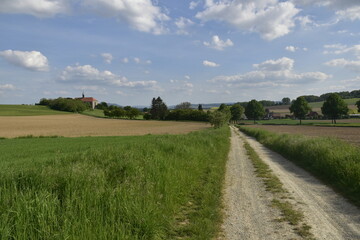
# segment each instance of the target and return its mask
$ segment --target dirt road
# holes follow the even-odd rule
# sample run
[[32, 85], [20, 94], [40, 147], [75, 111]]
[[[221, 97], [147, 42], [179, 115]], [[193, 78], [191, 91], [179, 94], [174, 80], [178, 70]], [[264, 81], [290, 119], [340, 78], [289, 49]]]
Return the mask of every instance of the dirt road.
[[226, 208], [226, 218], [223, 225], [225, 239], [299, 239], [299, 237], [293, 233], [291, 227], [284, 223], [278, 223], [271, 220], [277, 219], [277, 212], [269, 206], [267, 197], [269, 193], [264, 192], [262, 185], [254, 175], [252, 166], [246, 155], [241, 138], [246, 139], [255, 150], [264, 162], [267, 163], [274, 173], [284, 185], [284, 186], [298, 203], [298, 207], [304, 212], [305, 218], [305, 222], [312, 227], [311, 231], [316, 239], [322, 239], [333, 240], [340, 239], [353, 240], [360, 239], [360, 210], [349, 203], [333, 191], [306, 172], [293, 164], [279, 155], [267, 149], [252, 138], [248, 137], [232, 128], [232, 147], [227, 168], [226, 184], [224, 201]]

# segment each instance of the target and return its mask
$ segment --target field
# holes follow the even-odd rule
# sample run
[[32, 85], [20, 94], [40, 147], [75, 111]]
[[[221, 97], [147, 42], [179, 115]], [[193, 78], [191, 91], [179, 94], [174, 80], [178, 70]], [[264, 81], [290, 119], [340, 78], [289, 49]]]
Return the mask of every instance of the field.
[[45, 106], [31, 105], [0, 105], [0, 116], [31, 116], [48, 115], [71, 114], [71, 113], [60, 111], [52, 110]]
[[[290, 113], [289, 109], [290, 105], [278, 105], [280, 106], [276, 106], [264, 107], [267, 108], [272, 112], [282, 114], [280, 115], [284, 116], [288, 114], [290, 115]], [[358, 108], [355, 105], [356, 101], [360, 100], [360, 98], [354, 98], [350, 99], [344, 99], [344, 100], [348, 105], [349, 109], [354, 110]], [[309, 103], [309, 104], [312, 109], [312, 111], [319, 112], [317, 113], [321, 114], [321, 108], [323, 104], [323, 102], [312, 102], [314, 103]]]
[[31, 135], [36, 136], [61, 136], [68, 137], [91, 136], [124, 136], [135, 135], [158, 134], [183, 134], [198, 130], [209, 128], [209, 124], [197, 122], [184, 122], [162, 121], [146, 121], [124, 120], [98, 118], [77, 114], [64, 114], [60, 115], [11, 117], [0, 117], [0, 137], [12, 138], [15, 137]]
[[294, 126], [278, 125], [248, 125], [246, 127], [263, 129], [272, 132], [277, 133], [298, 134], [302, 134], [307, 136], [316, 137], [333, 137], [338, 138], [357, 145], [360, 146], [360, 127], [330, 127], [308, 126], [302, 126], [298, 125]]
[[[333, 124], [330, 120], [302, 120], [302, 125], [317, 126], [323, 126], [344, 127], [360, 127], [360, 119], [358, 118], [354, 118], [350, 119], [339, 119], [337, 120], [337, 124]], [[258, 124], [269, 125], [299, 125], [299, 120], [295, 119], [272, 119], [270, 120], [256, 120], [257, 125]], [[253, 120], [242, 120], [238, 123], [245, 124], [253, 124]]]
[[221, 189], [229, 146], [229, 130], [224, 128], [219, 130], [209, 129], [188, 134], [174, 135], [154, 135], [123, 137], [42, 138], [0, 139], [0, 239], [161, 239], [213, 239], [218, 230], [221, 217]]

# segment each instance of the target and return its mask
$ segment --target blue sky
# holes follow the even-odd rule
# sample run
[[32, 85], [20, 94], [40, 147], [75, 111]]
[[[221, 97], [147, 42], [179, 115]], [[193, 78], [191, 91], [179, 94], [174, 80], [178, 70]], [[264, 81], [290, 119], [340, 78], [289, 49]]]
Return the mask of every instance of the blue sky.
[[82, 92], [99, 100], [124, 105], [149, 105], [153, 97], [161, 96], [168, 106], [186, 101], [196, 103], [231, 102], [257, 100], [280, 100], [284, 97], [294, 98], [303, 95], [360, 89], [360, 0], [196, 0], [192, 1], [154, 0], [0, 0], [0, 104], [33, 104], [41, 98], [74, 97], [81, 96]]

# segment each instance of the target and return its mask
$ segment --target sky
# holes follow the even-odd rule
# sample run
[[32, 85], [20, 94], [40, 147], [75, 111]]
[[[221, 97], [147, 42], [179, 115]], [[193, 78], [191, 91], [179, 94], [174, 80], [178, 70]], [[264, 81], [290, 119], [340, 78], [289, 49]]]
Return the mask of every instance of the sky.
[[172, 105], [187, 101], [194, 104], [248, 101], [253, 99], [281, 101], [283, 97], [295, 98], [302, 95], [318, 95], [329, 92], [348, 91], [360, 89], [360, 0], [354, 0], [136, 0], [0, 0], [0, 104], [34, 104], [42, 98], [81, 97], [82, 93], [99, 101], [134, 106], [149, 106], [152, 98], [160, 96], [166, 104]]

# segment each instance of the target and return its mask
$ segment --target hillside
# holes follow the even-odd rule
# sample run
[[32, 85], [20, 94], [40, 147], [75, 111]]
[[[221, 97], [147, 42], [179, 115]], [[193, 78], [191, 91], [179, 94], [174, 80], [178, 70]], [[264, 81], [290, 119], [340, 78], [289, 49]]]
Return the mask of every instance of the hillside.
[[0, 105], [0, 116], [32, 116], [49, 115], [70, 114], [69, 112], [58, 111], [50, 109], [49, 108], [45, 106], [33, 105]]

